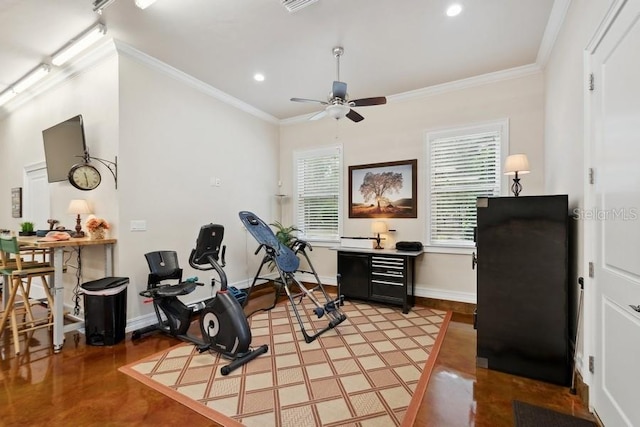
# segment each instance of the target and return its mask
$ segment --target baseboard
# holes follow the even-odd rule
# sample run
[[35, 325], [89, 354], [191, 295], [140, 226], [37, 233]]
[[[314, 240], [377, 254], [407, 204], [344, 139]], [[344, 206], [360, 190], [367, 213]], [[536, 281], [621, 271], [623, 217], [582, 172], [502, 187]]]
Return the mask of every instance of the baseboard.
[[471, 303], [441, 299], [420, 297], [416, 296], [416, 305], [419, 305], [446, 311], [451, 311], [455, 313], [466, 314], [470, 315], [474, 313], [476, 305]]

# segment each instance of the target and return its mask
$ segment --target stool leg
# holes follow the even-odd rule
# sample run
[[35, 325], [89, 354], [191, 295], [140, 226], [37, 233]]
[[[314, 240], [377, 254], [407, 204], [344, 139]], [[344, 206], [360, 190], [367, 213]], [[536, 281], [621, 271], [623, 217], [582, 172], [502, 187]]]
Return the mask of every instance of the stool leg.
[[[9, 308], [11, 311], [11, 325], [13, 334], [14, 342], [14, 349], [16, 355], [20, 353], [20, 346], [17, 320], [15, 306], [14, 302]], [[14, 289], [12, 289], [12, 295], [15, 302], [15, 296], [17, 292], [17, 288], [21, 286], [21, 280], [18, 276], [14, 280]]]
[[27, 280], [26, 290], [23, 284], [21, 279], [20, 282], [20, 289], [22, 296], [24, 305], [28, 320], [31, 327], [35, 326], [35, 318], [34, 318], [29, 299], [31, 284], [32, 277], [28, 275]]
[[9, 297], [7, 301], [7, 305], [6, 305], [1, 319], [0, 320], [0, 334], [1, 336], [6, 326], [7, 321], [9, 316], [13, 311], [15, 298], [16, 294], [14, 287], [12, 285], [14, 279], [12, 277], [5, 285], [9, 286], [8, 292], [9, 290]]

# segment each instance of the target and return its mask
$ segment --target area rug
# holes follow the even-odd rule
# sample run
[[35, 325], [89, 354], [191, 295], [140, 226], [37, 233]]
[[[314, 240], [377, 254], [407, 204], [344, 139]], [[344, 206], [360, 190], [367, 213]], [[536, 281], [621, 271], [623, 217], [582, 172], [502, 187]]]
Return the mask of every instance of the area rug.
[[515, 424], [516, 427], [597, 427], [597, 424], [589, 420], [558, 412], [548, 409], [515, 400], [514, 399], [513, 404]]
[[[269, 351], [228, 375], [222, 376], [219, 368], [229, 362], [212, 353], [199, 354], [193, 345], [181, 344], [132, 364], [122, 367], [120, 371], [165, 394], [223, 426], [297, 427], [314, 426], [374, 426], [413, 425], [450, 318], [452, 313], [415, 306], [408, 314], [403, 314], [399, 308], [358, 302], [346, 302], [343, 309], [349, 318], [336, 328], [327, 332], [311, 343], [305, 343], [289, 303], [284, 303], [267, 312], [256, 313], [250, 319], [254, 347], [269, 344]], [[308, 315], [305, 329], [314, 330], [326, 326], [328, 319]], [[307, 315], [313, 307], [305, 304]]]

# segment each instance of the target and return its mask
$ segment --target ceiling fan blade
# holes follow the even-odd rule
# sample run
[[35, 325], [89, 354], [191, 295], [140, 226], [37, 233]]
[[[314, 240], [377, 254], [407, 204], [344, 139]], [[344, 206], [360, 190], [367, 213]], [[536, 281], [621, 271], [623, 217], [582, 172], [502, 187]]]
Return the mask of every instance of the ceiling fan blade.
[[361, 106], [366, 106], [381, 105], [386, 104], [386, 97], [372, 97], [370, 98], [364, 98], [351, 101], [348, 103], [352, 106], [360, 107]]
[[356, 123], [361, 121], [365, 118], [364, 117], [351, 108], [349, 112], [345, 116]]
[[327, 112], [326, 110], [322, 110], [309, 118], [309, 120], [316, 121], [314, 120], [319, 120], [327, 116]]
[[343, 82], [338, 81], [334, 81], [333, 83], [332, 90], [332, 96], [344, 100], [346, 96], [347, 92], [347, 84]]
[[316, 100], [303, 98], [291, 98], [290, 100], [294, 102], [313, 103], [325, 105], [327, 105], [329, 104], [325, 101]]

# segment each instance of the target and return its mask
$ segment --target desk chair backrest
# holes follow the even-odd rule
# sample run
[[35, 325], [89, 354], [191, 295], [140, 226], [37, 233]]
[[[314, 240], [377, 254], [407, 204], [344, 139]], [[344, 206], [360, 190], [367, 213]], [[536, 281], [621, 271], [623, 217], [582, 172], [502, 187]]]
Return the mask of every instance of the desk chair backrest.
[[[0, 249], [2, 260], [2, 265], [7, 266], [11, 262], [15, 262], [18, 268], [18, 269], [22, 269], [20, 254], [20, 247], [15, 236], [7, 235], [2, 235], [0, 238]], [[15, 258], [11, 258], [11, 254], [15, 254]]]
[[145, 254], [145, 255], [150, 271], [148, 278], [148, 286], [155, 287], [165, 280], [177, 280], [179, 283], [182, 279], [183, 270], [179, 266], [177, 253], [174, 251], [156, 251]]

